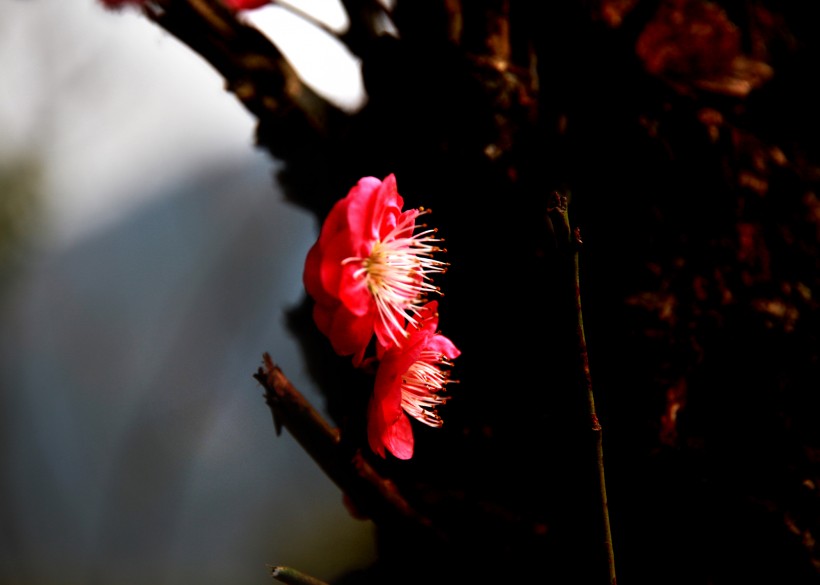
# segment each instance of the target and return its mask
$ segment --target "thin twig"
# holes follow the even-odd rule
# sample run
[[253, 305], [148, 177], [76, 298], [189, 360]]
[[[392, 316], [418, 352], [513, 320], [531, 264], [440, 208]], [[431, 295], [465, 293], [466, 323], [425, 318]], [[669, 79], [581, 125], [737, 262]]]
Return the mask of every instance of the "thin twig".
[[327, 583], [290, 567], [280, 566], [270, 566], [270, 573], [271, 577], [279, 581], [288, 585], [327, 585]]
[[277, 0], [277, 5], [290, 12], [296, 16], [302, 19], [306, 22], [319, 29], [331, 37], [337, 38], [339, 33], [335, 30], [331, 28], [323, 21], [319, 19], [312, 14], [303, 10], [298, 6], [286, 1]]
[[381, 476], [358, 451], [353, 451], [342, 443], [339, 431], [328, 423], [310, 404], [285, 376], [279, 367], [274, 364], [269, 354], [265, 353], [263, 357], [264, 366], [253, 376], [265, 389], [266, 400], [272, 412], [277, 433], [286, 428], [333, 482], [348, 496], [358, 511], [377, 522], [403, 520], [428, 529], [432, 524], [429, 519], [419, 514], [399, 492], [394, 482]]
[[579, 250], [582, 244], [579, 229], [571, 229], [568, 214], [568, 195], [554, 192], [548, 207], [548, 214], [553, 224], [558, 245], [565, 253], [564, 258], [571, 262], [571, 266], [575, 315], [575, 331], [579, 362], [579, 384], [587, 397], [590, 430], [594, 433], [598, 484], [604, 535], [604, 543], [607, 561], [610, 585], [616, 585], [615, 564], [605, 479], [602, 436], [603, 432], [596, 410], [592, 385], [588, 353], [584, 329], [580, 289], [579, 260]]

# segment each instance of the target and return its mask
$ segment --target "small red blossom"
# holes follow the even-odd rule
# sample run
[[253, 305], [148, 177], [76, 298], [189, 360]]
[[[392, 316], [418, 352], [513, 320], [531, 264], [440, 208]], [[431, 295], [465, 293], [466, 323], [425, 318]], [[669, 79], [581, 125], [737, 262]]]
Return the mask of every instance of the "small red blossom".
[[[395, 175], [391, 174], [382, 181], [374, 177], [363, 177], [331, 210], [322, 227], [319, 238], [307, 255], [303, 277], [305, 288], [314, 301], [313, 317], [318, 327], [329, 339], [338, 355], [352, 355], [354, 366], [362, 365], [365, 351], [375, 334], [379, 357], [388, 348], [398, 345], [407, 337], [405, 322], [416, 323], [416, 316], [428, 293], [438, 291], [430, 282], [430, 274], [445, 271], [446, 263], [433, 259], [433, 253], [440, 251], [434, 230], [416, 224], [416, 218], [427, 211], [416, 209], [403, 211], [403, 199], [397, 190]], [[415, 234], [417, 227], [424, 228]]]
[[272, 0], [221, 0], [225, 5], [234, 10], [248, 10], [258, 8], [267, 4], [272, 3]]
[[418, 324], [407, 324], [407, 337], [401, 345], [389, 349], [384, 353], [377, 370], [373, 395], [369, 404], [368, 421], [368, 439], [372, 450], [385, 458], [385, 449], [400, 459], [409, 459], [413, 456], [414, 440], [411, 424], [408, 415], [429, 426], [440, 427], [443, 422], [436, 409], [449, 398], [442, 393], [450, 381], [450, 368], [453, 360], [461, 353], [450, 339], [437, 332], [438, 322], [437, 301], [431, 301], [420, 309]]

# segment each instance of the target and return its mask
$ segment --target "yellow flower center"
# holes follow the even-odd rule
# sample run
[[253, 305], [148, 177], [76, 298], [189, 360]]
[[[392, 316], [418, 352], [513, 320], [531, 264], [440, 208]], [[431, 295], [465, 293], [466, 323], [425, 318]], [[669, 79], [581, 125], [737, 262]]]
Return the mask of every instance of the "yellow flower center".
[[[399, 343], [398, 336], [407, 337], [402, 317], [412, 324], [417, 325], [415, 317], [429, 293], [441, 294], [439, 288], [431, 283], [431, 274], [445, 272], [448, 264], [433, 258], [433, 254], [444, 250], [437, 245], [442, 241], [435, 236], [437, 229], [426, 229], [427, 225], [421, 224], [422, 231], [414, 235], [415, 217], [409, 216], [397, 225], [383, 240], [374, 242], [366, 258], [349, 258], [344, 261], [360, 263], [360, 267], [354, 274], [354, 278], [365, 280], [366, 287], [375, 302], [379, 316], [395, 344]], [[426, 209], [421, 214], [430, 213]]]

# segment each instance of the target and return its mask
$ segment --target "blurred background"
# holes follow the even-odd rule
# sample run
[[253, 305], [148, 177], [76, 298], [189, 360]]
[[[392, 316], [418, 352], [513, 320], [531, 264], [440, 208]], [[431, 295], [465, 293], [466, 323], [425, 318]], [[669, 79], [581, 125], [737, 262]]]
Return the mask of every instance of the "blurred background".
[[[327, 580], [368, 565], [374, 557], [371, 523], [350, 518], [339, 491], [286, 432], [277, 438], [261, 388], [252, 377], [266, 350], [314, 404], [323, 405], [285, 323], [285, 312], [302, 301], [301, 263], [319, 231], [313, 216], [285, 201], [275, 176], [280, 164], [254, 146], [254, 120], [222, 86], [222, 79], [195, 54], [133, 10], [108, 11], [92, 0], [1, 0], [0, 5], [0, 456], [0, 584], [122, 583], [269, 583], [267, 565], [290, 565]], [[246, 14], [277, 43], [315, 89], [351, 110], [364, 101], [357, 64], [286, 9], [268, 7]], [[345, 27], [345, 15], [333, 0], [307, 0], [297, 5], [334, 28]]]

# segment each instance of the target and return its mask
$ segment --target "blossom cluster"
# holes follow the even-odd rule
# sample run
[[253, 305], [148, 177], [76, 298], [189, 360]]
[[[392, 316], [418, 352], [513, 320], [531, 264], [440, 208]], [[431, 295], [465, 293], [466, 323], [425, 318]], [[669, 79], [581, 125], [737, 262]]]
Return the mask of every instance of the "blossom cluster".
[[385, 458], [387, 450], [399, 459], [410, 459], [413, 454], [414, 438], [408, 415], [429, 426], [438, 427], [443, 424], [436, 408], [447, 400], [444, 389], [451, 381], [449, 375], [452, 362], [460, 353], [452, 341], [438, 332], [438, 302], [427, 298], [440, 290], [432, 282], [433, 275], [446, 271], [447, 265], [433, 256], [441, 250], [435, 230], [416, 222], [419, 217], [430, 212], [423, 209], [403, 210], [404, 202], [397, 189], [396, 178], [392, 173], [383, 180], [364, 176], [331, 210], [323, 225], [318, 239], [307, 254], [303, 279], [306, 290], [314, 301], [313, 320], [339, 355], [351, 356], [353, 365], [359, 368], [377, 364], [374, 388], [368, 411], [368, 440], [372, 450]]

